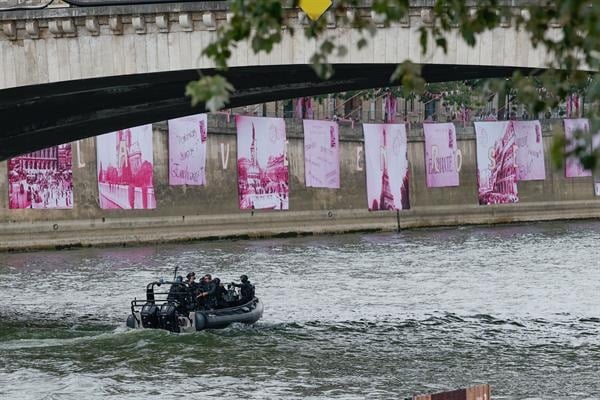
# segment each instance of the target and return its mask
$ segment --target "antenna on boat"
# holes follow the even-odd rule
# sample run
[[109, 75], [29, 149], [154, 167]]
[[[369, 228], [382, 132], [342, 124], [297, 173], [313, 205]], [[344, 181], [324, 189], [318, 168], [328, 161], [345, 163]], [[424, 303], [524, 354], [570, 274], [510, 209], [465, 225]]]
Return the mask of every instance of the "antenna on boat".
[[174, 272], [174, 276], [173, 281], [175, 281], [177, 276], [178, 265], [177, 267], [176, 265]]

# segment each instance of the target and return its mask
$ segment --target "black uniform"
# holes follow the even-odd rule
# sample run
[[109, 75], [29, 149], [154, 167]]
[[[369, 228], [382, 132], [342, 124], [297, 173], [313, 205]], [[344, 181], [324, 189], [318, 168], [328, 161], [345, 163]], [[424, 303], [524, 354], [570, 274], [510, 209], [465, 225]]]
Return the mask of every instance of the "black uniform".
[[225, 301], [224, 295], [227, 293], [226, 289], [222, 286], [221, 285], [220, 280], [219, 278], [215, 278], [212, 282], [214, 284], [215, 290], [214, 295], [214, 299], [213, 303], [216, 307], [214, 308], [222, 308], [226, 306]]
[[173, 302], [177, 304], [177, 310], [182, 313], [187, 311], [192, 303], [192, 299], [187, 287], [182, 283], [176, 282], [172, 284], [167, 297], [167, 301]]
[[203, 309], [212, 309], [217, 307], [217, 299], [216, 297], [218, 284], [217, 286], [214, 281], [208, 282], [203, 281], [200, 285], [199, 289], [199, 293], [206, 292], [207, 296], [198, 298], [202, 304]]
[[246, 280], [239, 284], [234, 283], [233, 285], [241, 288], [241, 297], [240, 304], [244, 304], [250, 301], [254, 298], [255, 294], [255, 289], [254, 287], [249, 280]]

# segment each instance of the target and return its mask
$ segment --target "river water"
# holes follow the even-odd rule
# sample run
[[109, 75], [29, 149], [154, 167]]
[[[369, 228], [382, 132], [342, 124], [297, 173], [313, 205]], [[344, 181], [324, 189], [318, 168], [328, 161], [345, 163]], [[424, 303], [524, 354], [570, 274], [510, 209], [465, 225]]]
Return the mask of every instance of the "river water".
[[[493, 399], [600, 399], [600, 222], [562, 222], [519, 225], [406, 231], [387, 234], [360, 234], [265, 240], [219, 241], [127, 248], [107, 248], [8, 254], [0, 254], [0, 399], [169, 399], [218, 397], [228, 399], [401, 399], [416, 393], [447, 390], [479, 383], [491, 383]], [[233, 326], [223, 330], [181, 335], [160, 331], [132, 331], [123, 326], [132, 297], [143, 297], [145, 284], [160, 277], [170, 278], [176, 265], [182, 272], [211, 273], [226, 282], [248, 273], [266, 307], [263, 319], [253, 326]]]

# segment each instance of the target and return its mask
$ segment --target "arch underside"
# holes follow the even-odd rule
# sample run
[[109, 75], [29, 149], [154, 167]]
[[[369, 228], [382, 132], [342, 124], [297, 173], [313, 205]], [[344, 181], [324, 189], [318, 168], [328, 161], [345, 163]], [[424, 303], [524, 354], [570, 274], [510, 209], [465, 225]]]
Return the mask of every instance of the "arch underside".
[[[0, 133], [0, 160], [55, 145], [94, 136], [123, 128], [145, 124], [205, 111], [204, 106], [191, 107], [189, 98], [185, 96], [186, 83], [199, 78], [199, 70], [182, 70], [66, 81], [0, 90], [0, 119], [2, 126]], [[233, 67], [223, 73], [235, 88], [228, 107], [236, 107], [298, 97], [390, 86], [389, 79], [397, 64], [334, 64], [335, 74], [328, 80], [320, 80], [309, 65], [286, 65]], [[509, 77], [516, 69], [526, 74], [534, 73], [534, 69], [514, 67], [431, 64], [423, 64], [422, 75], [427, 82], [438, 82], [473, 79]], [[215, 71], [207, 68], [201, 74], [212, 75]]]

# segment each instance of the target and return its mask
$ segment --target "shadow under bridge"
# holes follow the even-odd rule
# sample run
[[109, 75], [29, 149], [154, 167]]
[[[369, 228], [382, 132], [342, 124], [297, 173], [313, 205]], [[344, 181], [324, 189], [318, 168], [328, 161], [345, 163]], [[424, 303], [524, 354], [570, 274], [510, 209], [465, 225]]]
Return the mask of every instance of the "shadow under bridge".
[[[204, 104], [191, 108], [190, 99], [184, 95], [187, 83], [198, 78], [200, 73], [197, 69], [176, 71], [83, 79], [19, 87], [0, 90], [0, 119], [2, 126], [0, 133], [0, 160], [36, 150], [125, 128], [179, 117], [205, 111]], [[236, 107], [292, 98], [347, 91], [391, 86], [389, 79], [395, 68], [396, 64], [334, 64], [335, 73], [329, 80], [320, 80], [309, 65], [290, 65], [233, 67], [222, 73], [234, 87], [228, 107]], [[437, 82], [472, 79], [509, 77], [517, 68], [526, 74], [532, 73], [531, 69], [508, 67], [423, 64], [422, 75], [427, 82]], [[215, 75], [215, 69], [205, 69], [200, 72], [204, 75]]]

